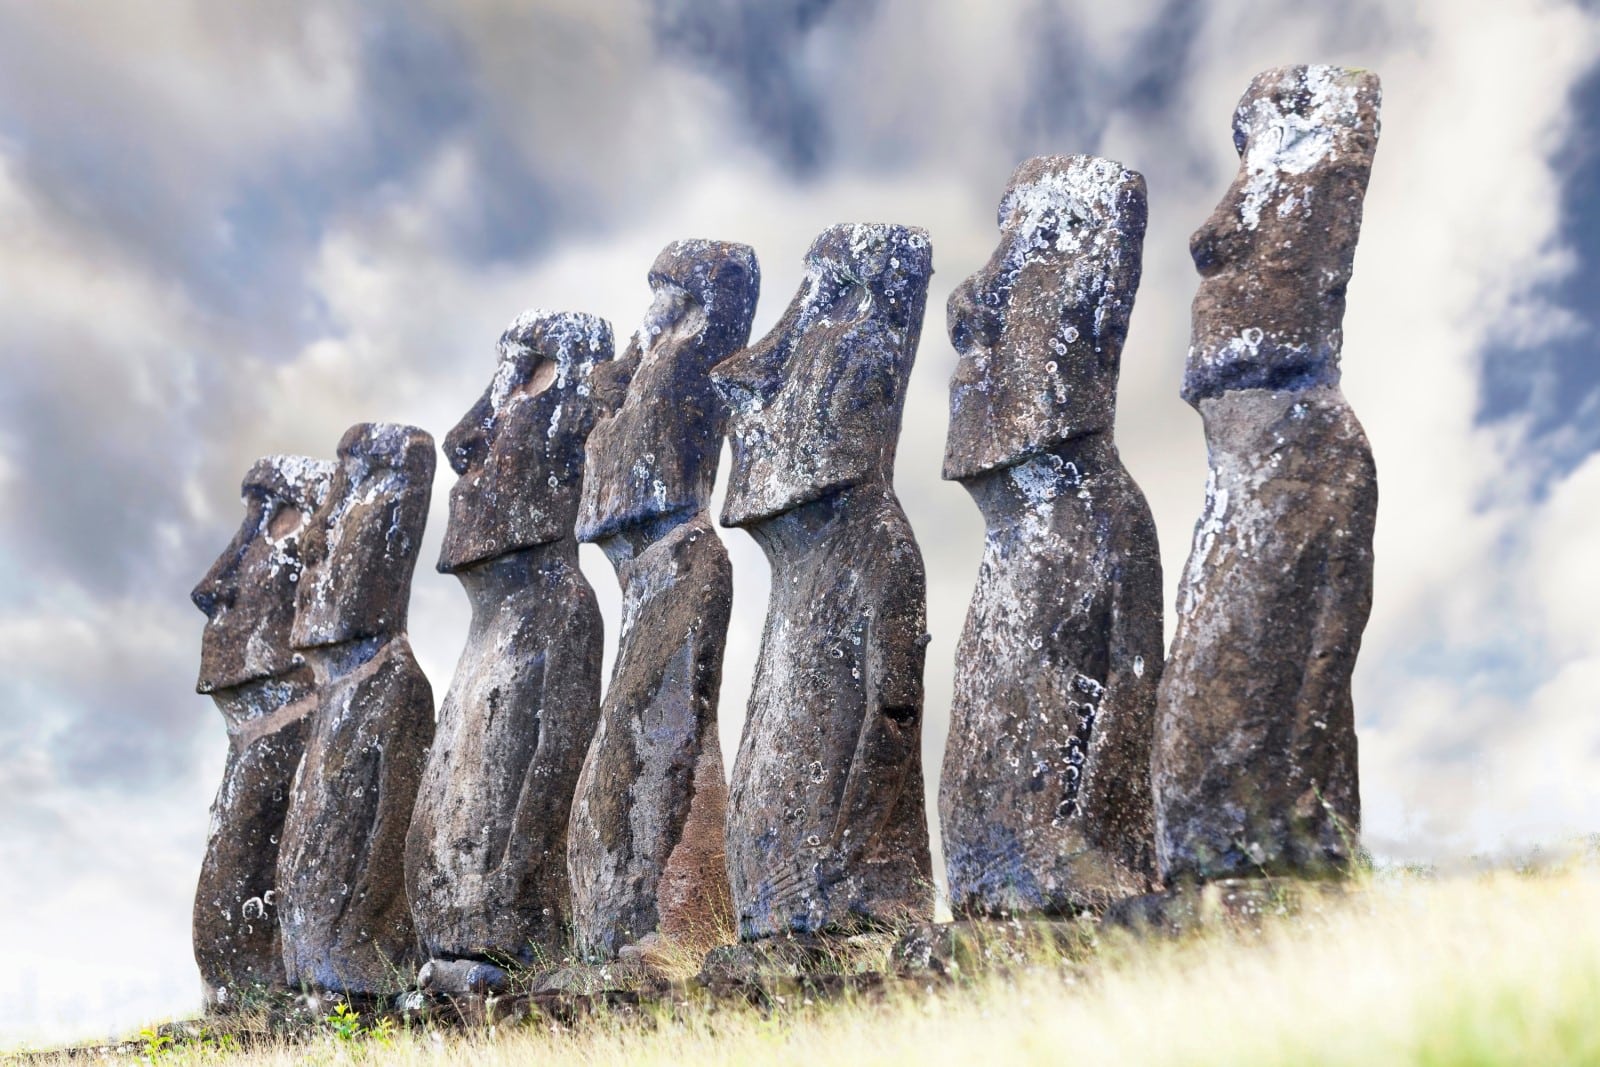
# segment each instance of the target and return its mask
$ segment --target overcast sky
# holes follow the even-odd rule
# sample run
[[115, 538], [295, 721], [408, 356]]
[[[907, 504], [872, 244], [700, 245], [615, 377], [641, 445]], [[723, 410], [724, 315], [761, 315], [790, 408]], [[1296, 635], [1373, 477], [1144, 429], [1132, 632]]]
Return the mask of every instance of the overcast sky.
[[[1384, 79], [1383, 127], [1345, 321], [1345, 389], [1371, 437], [1380, 473], [1376, 601], [1356, 679], [1367, 844], [1384, 858], [1448, 860], [1600, 832], [1600, 376], [1594, 315], [1600, 238], [1600, 10], [1577, 0], [1258, 1], [678, 0], [346, 4], [0, 1], [0, 946], [0, 1044], [119, 1028], [198, 1006], [188, 913], [226, 743], [220, 715], [193, 691], [203, 619], [186, 598], [240, 521], [237, 483], [256, 456], [280, 451], [330, 457], [343, 428], [361, 419], [413, 422], [441, 438], [487, 385], [501, 328], [530, 305], [601, 313], [625, 339], [648, 306], [647, 267], [668, 240], [698, 236], [753, 244], [765, 275], [756, 335], [771, 327], [794, 292], [808, 242], [834, 222], [885, 220], [928, 229], [936, 268], [901, 444], [897, 485], [928, 560], [931, 623], [925, 758], [933, 790], [949, 708], [952, 656], [981, 551], [982, 521], [964, 490], [939, 480], [952, 352], [943, 303], [995, 246], [995, 206], [1012, 168], [1031, 153], [1100, 153], [1145, 173], [1151, 203], [1144, 272], [1123, 364], [1118, 439], [1160, 525], [1169, 610], [1204, 492], [1201, 420], [1177, 398], [1195, 280], [1186, 242], [1232, 179], [1231, 109], [1256, 70], [1289, 62], [1329, 62], [1374, 68]], [[443, 463], [412, 603], [412, 643], [442, 696], [469, 617], [459, 585], [433, 571], [452, 475]], [[731, 762], [754, 661], [768, 583], [764, 559], [744, 532], [725, 531], [737, 581], [721, 732]], [[584, 553], [613, 631], [618, 588], [602, 556]]]

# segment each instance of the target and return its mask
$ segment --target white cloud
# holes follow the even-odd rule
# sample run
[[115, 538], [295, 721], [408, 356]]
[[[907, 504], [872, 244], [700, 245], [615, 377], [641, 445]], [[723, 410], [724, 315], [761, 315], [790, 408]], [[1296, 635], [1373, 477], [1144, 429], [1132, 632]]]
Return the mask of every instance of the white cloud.
[[[0, 976], [0, 1040], [6, 1044], [102, 1037], [193, 1006], [197, 990], [188, 937], [188, 915], [203, 846], [208, 805], [221, 772], [225, 744], [222, 720], [207, 701], [181, 689], [162, 693], [172, 676], [159, 671], [153, 687], [140, 668], [176, 661], [188, 668], [199, 629], [167, 606], [120, 601], [98, 606], [70, 603], [26, 615], [0, 615], [0, 674], [12, 683], [3, 693], [17, 717], [0, 721], [0, 809], [7, 813], [0, 831], [0, 916], [4, 916], [10, 964]], [[106, 707], [107, 719], [74, 714], [62, 691], [65, 679], [88, 685], [94, 703]], [[165, 762], [161, 767], [132, 766], [153, 734]], [[164, 699], [164, 721], [150, 720], [150, 700]], [[87, 760], [89, 773], [71, 765]]]
[[[156, 802], [131, 803], [123, 797], [79, 798], [44, 815], [8, 806], [9, 833], [0, 840], [0, 858], [9, 874], [0, 884], [0, 908], [19, 925], [7, 932], [9, 965], [0, 977], [0, 1039], [8, 1049], [19, 1042], [43, 1043], [122, 1036], [144, 1024], [193, 1009], [199, 997], [188, 935], [189, 912], [204, 834], [174, 834], [171, 827], [193, 823], [189, 813], [210, 803], [209, 791], [202, 787], [175, 791]], [[210, 770], [220, 776], [220, 758]]]
[[14, 98], [68, 123], [92, 114], [122, 121], [111, 131], [119, 136], [135, 131], [180, 190], [223, 191], [210, 181], [219, 169], [235, 176], [261, 161], [262, 154], [311, 132], [331, 133], [350, 117], [359, 100], [353, 26], [310, 4], [292, 3], [221, 8], [205, 3], [178, 3], [146, 8], [122, 5], [61, 5], [15, 8], [7, 13], [6, 82], [16, 85]]
[[1537, 524], [1530, 524], [1530, 536], [1523, 552], [1524, 574], [1518, 575], [1522, 602], [1517, 607], [1537, 620], [1551, 645], [1550, 654], [1561, 659], [1588, 653], [1600, 653], [1600, 623], [1596, 612], [1600, 604], [1600, 562], [1596, 559], [1600, 528], [1600, 453], [1591, 456], [1556, 485], [1536, 511]]
[[[1523, 637], [1542, 628], [1517, 589], [1529, 532], [1545, 525], [1533, 484], [1546, 468], [1517, 425], [1477, 426], [1484, 348], [1567, 260], [1559, 244], [1560, 184], [1550, 158], [1571, 116], [1566, 94], [1595, 59], [1596, 27], [1573, 8], [1547, 4], [1431, 4], [1417, 9], [1428, 30], [1414, 59], [1385, 66], [1384, 137], [1376, 164], [1346, 326], [1346, 387], [1373, 440], [1380, 473], [1377, 600], [1358, 677], [1358, 709], [1384, 729], [1365, 743], [1364, 797], [1379, 812], [1397, 795], [1410, 795], [1433, 829], [1405, 842], [1410, 853], [1487, 848], [1522, 839], [1520, 821], [1538, 774], [1527, 763], [1508, 765], [1504, 735], [1516, 735], [1525, 760], [1578, 709], [1524, 713], [1521, 697], [1508, 700], [1504, 715], [1473, 716], [1483, 682], [1473, 661], [1498, 656], [1484, 668], [1504, 687], [1549, 676], [1555, 665]], [[1547, 835], [1593, 829], [1593, 803], [1548, 810], [1541, 824]], [[1464, 787], [1436, 751], [1453, 749], [1495, 788]], [[1420, 670], [1442, 689], [1443, 699], [1418, 705], [1401, 697]], [[1390, 729], [1405, 729], [1415, 738], [1398, 761], [1383, 751]], [[1457, 738], [1463, 718], [1480, 726], [1470, 737]], [[1404, 837], [1398, 826], [1375, 825], [1381, 836]]]

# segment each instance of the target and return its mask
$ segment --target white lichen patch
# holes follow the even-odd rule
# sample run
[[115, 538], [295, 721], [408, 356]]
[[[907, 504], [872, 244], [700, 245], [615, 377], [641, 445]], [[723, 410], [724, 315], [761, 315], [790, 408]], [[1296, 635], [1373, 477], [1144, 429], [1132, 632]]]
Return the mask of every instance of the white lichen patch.
[[1195, 532], [1193, 546], [1180, 590], [1178, 612], [1180, 616], [1188, 616], [1205, 594], [1205, 578], [1212, 565], [1211, 554], [1224, 529], [1227, 518], [1230, 495], [1229, 489], [1219, 484], [1217, 467], [1212, 466], [1208, 472], [1205, 506]]
[[[1250, 230], [1258, 228], [1264, 207], [1277, 198], [1279, 215], [1284, 216], [1304, 195], [1304, 185], [1287, 180], [1305, 174], [1326, 161], [1336, 149], [1339, 131], [1356, 125], [1358, 110], [1358, 86], [1347, 79], [1342, 68], [1319, 65], [1303, 68], [1302, 84], [1257, 85], [1235, 115], [1236, 128], [1245, 131], [1246, 143], [1243, 158], [1245, 182], [1239, 208], [1241, 222]], [[1300, 96], [1302, 88], [1309, 103], [1296, 110], [1286, 110], [1284, 105]], [[1301, 81], [1300, 68], [1293, 68], [1284, 76]]]
[[305, 503], [313, 503], [325, 497], [334, 471], [334, 466], [332, 462], [299, 455], [278, 454], [265, 457], [264, 462], [274, 468], [300, 499], [295, 502], [303, 508]]
[[1119, 198], [1121, 189], [1136, 177], [1119, 164], [1099, 157], [1072, 156], [1064, 167], [1052, 168], [1033, 181], [1013, 186], [1001, 202], [998, 219], [1002, 229], [1013, 229], [1033, 233], [1040, 248], [1048, 243], [1058, 251], [1082, 251], [1090, 239], [1102, 237], [1104, 227], [1119, 223]]
[[[1022, 165], [1000, 204], [999, 219], [1003, 236], [997, 264], [977, 278], [984, 304], [1004, 312], [1007, 321], [1053, 323], [1054, 335], [1041, 340], [1059, 359], [1080, 342], [1101, 352], [1112, 319], [1133, 294], [1120, 292], [1118, 282], [1137, 269], [1140, 242], [1127, 239], [1143, 198], [1143, 179], [1112, 160], [1087, 156], [1037, 158]], [[1025, 268], [1039, 263], [1049, 263], [1060, 277], [1047, 290], [1048, 306], [1012, 306], [1012, 291]], [[1073, 309], [1073, 315], [1060, 314], [1063, 307]]]

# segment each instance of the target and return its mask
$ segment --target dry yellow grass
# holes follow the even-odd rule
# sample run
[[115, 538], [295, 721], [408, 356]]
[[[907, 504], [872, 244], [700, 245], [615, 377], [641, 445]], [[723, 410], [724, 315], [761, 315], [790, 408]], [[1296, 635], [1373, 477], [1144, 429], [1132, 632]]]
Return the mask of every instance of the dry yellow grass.
[[1176, 944], [1106, 944], [1100, 958], [1082, 970], [1043, 963], [1028, 973], [933, 991], [908, 992], [882, 1004], [818, 1004], [771, 1018], [741, 1011], [646, 1026], [601, 1023], [567, 1034], [529, 1025], [463, 1037], [401, 1032], [389, 1043], [325, 1043], [225, 1056], [189, 1051], [161, 1057], [165, 1062], [214, 1062], [245, 1067], [307, 1063], [663, 1065], [705, 1067], [767, 1063], [827, 1067], [850, 1064], [986, 1065], [998, 1063], [1304, 1065], [1600, 1064], [1600, 871], [1578, 867], [1534, 876], [1503, 873], [1436, 881], [1405, 876], [1372, 879], [1343, 900], [1270, 924], [1260, 936], [1211, 935]]

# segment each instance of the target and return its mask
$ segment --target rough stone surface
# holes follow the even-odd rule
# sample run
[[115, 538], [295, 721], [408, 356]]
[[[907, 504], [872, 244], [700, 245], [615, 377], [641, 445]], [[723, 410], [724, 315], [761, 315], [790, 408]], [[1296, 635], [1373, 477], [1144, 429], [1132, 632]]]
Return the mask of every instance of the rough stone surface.
[[425, 994], [453, 996], [470, 995], [484, 996], [502, 992], [508, 984], [509, 976], [506, 971], [492, 964], [480, 961], [463, 959], [459, 960], [431, 960], [424, 964], [418, 975], [418, 988]]
[[1000, 205], [1001, 242], [989, 264], [955, 290], [948, 306], [948, 326], [961, 358], [952, 381], [945, 477], [963, 481], [984, 515], [988, 531], [978, 581], [957, 653], [954, 698], [940, 792], [943, 838], [952, 909], [957, 915], [1068, 914], [1148, 891], [1154, 872], [1154, 834], [1149, 769], [1163, 648], [1161, 568], [1154, 520], [1144, 497], [1120, 461], [1112, 434], [1120, 357], [1138, 282], [1147, 208], [1143, 177], [1105, 159], [1075, 156], [1034, 158], [1020, 165]]
[[578, 545], [572, 535], [586, 440], [596, 415], [591, 386], [594, 369], [613, 355], [611, 328], [604, 320], [585, 314], [531, 310], [512, 324], [500, 341], [500, 363], [488, 392], [446, 437], [445, 450], [457, 474], [439, 569], [459, 578], [473, 606], [469, 635], [444, 702], [406, 847], [406, 880], [422, 950], [436, 961], [474, 959], [526, 966], [564, 952], [570, 916], [566, 855], [568, 823], [577, 774], [598, 719], [603, 625], [594, 592], [578, 567]]
[[904, 976], [925, 975], [947, 978], [976, 977], [997, 972], [1031, 970], [1048, 961], [1067, 963], [1092, 957], [1099, 924], [1089, 915], [1074, 919], [1026, 919], [964, 921], [936, 924], [920, 924], [906, 930], [893, 948], [890, 959], [894, 970]]
[[726, 793], [716, 716], [732, 593], [732, 566], [706, 515], [722, 439], [723, 409], [710, 387], [709, 368], [746, 344], [760, 288], [755, 253], [744, 245], [683, 240], [665, 248], [649, 274], [655, 300], [623, 359], [605, 368], [602, 392], [614, 408], [591, 435], [577, 534], [600, 544], [616, 568], [623, 595], [622, 627], [613, 675], [576, 791], [568, 853], [578, 951], [589, 958], [607, 959], [652, 933], [691, 943], [708, 943], [732, 921], [724, 842]]
[[1193, 305], [1192, 336], [1183, 390], [1189, 403], [1239, 390], [1283, 391], [1338, 384], [1346, 292], [1360, 227], [1364, 197], [1379, 134], [1380, 84], [1374, 73], [1326, 66], [1294, 66], [1265, 71], [1254, 79], [1234, 114], [1233, 133], [1242, 164], [1232, 185], [1206, 223], [1191, 237], [1190, 251], [1202, 279]]
[[290, 645], [296, 590], [302, 571], [301, 548], [311, 515], [325, 499], [334, 465], [300, 456], [270, 456], [257, 461], [242, 481], [241, 498], [247, 513], [234, 539], [190, 595], [208, 620], [203, 636], [197, 693], [216, 694], [248, 683], [289, 674], [304, 666], [303, 657]]
[[1014, 173], [996, 212], [1002, 237], [989, 263], [955, 289], [947, 306], [947, 326], [960, 358], [951, 380], [950, 422], [944, 467], [947, 479], [967, 479], [998, 470], [1090, 434], [1109, 434], [1113, 430], [1120, 359], [1139, 282], [1147, 211], [1144, 177], [1112, 161], [1091, 156], [1040, 156], [1024, 161]]
[[623, 356], [596, 371], [596, 384], [605, 412], [590, 437], [577, 524], [580, 540], [599, 543], [627, 527], [650, 526], [665, 518], [686, 519], [706, 509], [719, 462], [726, 413], [709, 380], [710, 368], [747, 343], [760, 289], [760, 272], [754, 251], [743, 244], [687, 239], [667, 245], [648, 273], [653, 301]]
[[931, 248], [923, 231], [890, 225], [842, 225], [824, 232], [808, 252], [806, 280], [780, 322], [765, 338], [715, 367], [712, 381], [732, 410], [733, 471], [721, 521], [748, 529], [772, 564], [771, 598], [746, 722], [732, 778], [727, 827], [730, 883], [743, 939], [901, 922], [929, 917], [932, 895], [920, 752], [926, 612], [923, 561], [890, 482], [905, 393], [918, 341], [931, 267]]
[[207, 617], [197, 691], [212, 696], [227, 725], [229, 749], [222, 781], [211, 809], [211, 824], [194, 903], [192, 940], [208, 1003], [225, 1008], [251, 989], [283, 987], [284, 976], [277, 907], [276, 863], [293, 778], [304, 750], [306, 719], [314, 707], [311, 670], [290, 645], [296, 585], [301, 575], [300, 542], [312, 516], [326, 496], [333, 465], [300, 457], [270, 456], [255, 463], [240, 488], [247, 513], [236, 536], [190, 596]]
[[834, 934], [797, 934], [715, 947], [705, 957], [696, 980], [714, 986], [720, 983], [749, 981], [762, 982], [827, 974], [861, 974], [882, 969], [894, 941], [882, 931], [868, 931], [854, 935]]
[[528, 992], [536, 994], [558, 994], [592, 996], [613, 992], [634, 991], [653, 988], [664, 980], [656, 970], [636, 960], [619, 959], [599, 963], [577, 963], [539, 973], [528, 983]]
[[343, 436], [328, 498], [312, 519], [301, 550], [305, 570], [298, 585], [292, 641], [314, 669], [317, 702], [283, 834], [278, 873], [285, 968], [290, 985], [368, 997], [391, 994], [411, 983], [418, 960], [403, 874], [404, 841], [434, 725], [431, 688], [412, 655], [405, 633], [410, 586], [424, 527], [435, 465], [433, 439], [417, 428], [387, 424], [357, 424]]
[[1338, 388], [1342, 316], [1365, 190], [1378, 135], [1379, 83], [1371, 73], [1317, 66], [1274, 69], [1257, 76], [1238, 107], [1233, 125], [1242, 169], [1215, 212], [1190, 242], [1202, 279], [1193, 308], [1193, 335], [1183, 393], [1204, 419], [1210, 459], [1207, 499], [1179, 591], [1177, 628], [1160, 688], [1154, 775], [1160, 870], [1168, 882], [1266, 874], [1323, 874], [1347, 869], [1358, 846], [1357, 750], [1350, 681], [1371, 602], [1376, 479], [1369, 443]]
[[1106, 912], [1101, 930], [1106, 934], [1118, 931], [1145, 937], [1180, 937], [1206, 931], [1257, 932], [1271, 919], [1323, 911], [1340, 902], [1349, 883], [1343, 881], [1286, 879], [1255, 877], [1238, 879], [1219, 879], [1126, 899], [1119, 902]]

